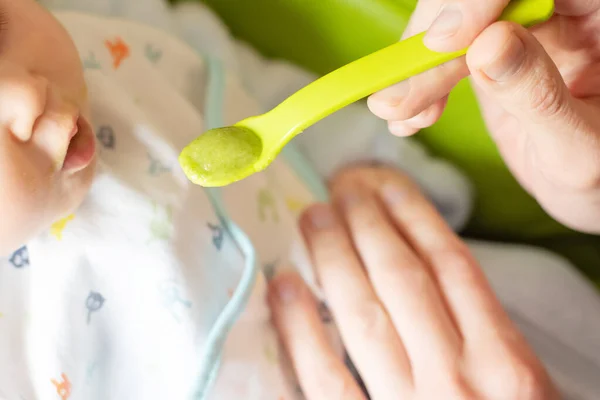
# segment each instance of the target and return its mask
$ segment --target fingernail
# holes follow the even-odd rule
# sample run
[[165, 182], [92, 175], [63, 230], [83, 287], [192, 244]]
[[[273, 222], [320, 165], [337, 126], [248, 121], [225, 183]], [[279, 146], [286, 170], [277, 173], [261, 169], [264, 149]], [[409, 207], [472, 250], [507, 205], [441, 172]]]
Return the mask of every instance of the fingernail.
[[397, 205], [403, 202], [407, 196], [408, 189], [394, 184], [385, 184], [381, 191], [381, 195], [384, 201], [390, 205]]
[[456, 34], [460, 28], [463, 20], [463, 15], [458, 6], [454, 5], [445, 5], [442, 9], [426, 33], [424, 40], [428, 42], [443, 40]]
[[334, 222], [334, 216], [332, 211], [329, 206], [318, 206], [309, 211], [309, 218], [312, 225], [315, 229], [325, 229], [333, 226]]
[[524, 44], [520, 38], [514, 34], [510, 36], [510, 38], [498, 52], [494, 53], [492, 51], [492, 56], [481, 62], [481, 66], [479, 69], [491, 80], [499, 82], [506, 80], [515, 74], [521, 67], [525, 61], [526, 52]]
[[297, 289], [295, 284], [289, 280], [283, 280], [278, 282], [276, 288], [278, 297], [284, 305], [293, 302], [297, 295]]

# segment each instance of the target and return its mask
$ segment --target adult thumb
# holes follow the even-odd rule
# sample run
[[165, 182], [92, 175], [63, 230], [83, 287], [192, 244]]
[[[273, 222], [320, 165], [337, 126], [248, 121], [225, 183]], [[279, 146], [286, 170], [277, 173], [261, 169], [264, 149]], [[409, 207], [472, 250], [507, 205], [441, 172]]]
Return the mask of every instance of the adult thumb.
[[[507, 22], [498, 22], [487, 28], [474, 42], [467, 53], [467, 62], [474, 82], [488, 99], [516, 118], [522, 131], [539, 157], [544, 158], [557, 168], [564, 169], [564, 165], [577, 166], [578, 162], [584, 164], [591, 160], [580, 157], [584, 154], [590, 154], [591, 147], [597, 147], [598, 142], [590, 123], [582, 101], [572, 97], [558, 69], [543, 47], [531, 33], [519, 25]], [[573, 172], [580, 172], [579, 168], [573, 168]]]
[[552, 125], [563, 118], [563, 114], [569, 111], [570, 95], [558, 70], [539, 42], [526, 30], [518, 25], [507, 22], [499, 22], [489, 27], [474, 41], [467, 54], [467, 63], [476, 84], [489, 96], [500, 102], [505, 110], [520, 119], [538, 124], [552, 121]]

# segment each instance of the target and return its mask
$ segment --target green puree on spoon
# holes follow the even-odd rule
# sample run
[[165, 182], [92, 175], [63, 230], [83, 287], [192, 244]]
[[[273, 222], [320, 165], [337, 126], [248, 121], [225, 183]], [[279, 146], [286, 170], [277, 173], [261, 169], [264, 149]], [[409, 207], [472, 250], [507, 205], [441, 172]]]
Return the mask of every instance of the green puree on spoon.
[[252, 130], [239, 126], [234, 126], [210, 130], [199, 137], [183, 150], [179, 158], [180, 163], [186, 175], [193, 183], [206, 187], [224, 186], [250, 175], [255, 172], [254, 166], [261, 156], [262, 152], [262, 141]]
[[[335, 70], [298, 91], [272, 110], [262, 115], [248, 118], [232, 126], [210, 130], [197, 138], [180, 153], [179, 161], [188, 179], [194, 183], [206, 187], [225, 186], [245, 178], [266, 168], [291, 139], [313, 124], [344, 107], [387, 87], [466, 54], [466, 49], [451, 53], [440, 53], [429, 50], [423, 43], [423, 33], [392, 45]], [[499, 19], [515, 22], [527, 27], [546, 21], [552, 16], [554, 9], [553, 0], [512, 0]]]

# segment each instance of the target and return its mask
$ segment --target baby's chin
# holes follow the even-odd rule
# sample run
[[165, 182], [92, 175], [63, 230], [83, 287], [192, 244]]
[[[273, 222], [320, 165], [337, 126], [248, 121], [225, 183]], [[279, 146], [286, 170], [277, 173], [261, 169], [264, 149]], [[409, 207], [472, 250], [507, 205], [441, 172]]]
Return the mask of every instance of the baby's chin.
[[95, 176], [96, 160], [94, 159], [87, 167], [73, 174], [60, 177], [53, 188], [38, 200], [34, 200], [30, 203], [26, 202], [16, 207], [11, 207], [12, 211], [4, 220], [0, 228], [0, 257], [8, 257], [15, 251], [40, 235], [52, 233], [54, 225], [76, 214], [78, 210], [87, 197]]
[[63, 171], [55, 184], [54, 190], [51, 190], [51, 197], [45, 205], [45, 210], [37, 222], [37, 228], [28, 239], [30, 240], [41, 234], [48, 233], [52, 234], [53, 226], [77, 214], [78, 210], [86, 199], [94, 180], [97, 164], [97, 160], [95, 156], [85, 168], [73, 173]]

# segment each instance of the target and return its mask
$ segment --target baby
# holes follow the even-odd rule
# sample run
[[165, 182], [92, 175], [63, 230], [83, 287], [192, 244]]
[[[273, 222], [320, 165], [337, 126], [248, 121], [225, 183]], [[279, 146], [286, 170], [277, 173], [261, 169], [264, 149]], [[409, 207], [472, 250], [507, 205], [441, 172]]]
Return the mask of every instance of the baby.
[[[189, 183], [176, 163], [179, 152], [187, 143], [209, 128], [226, 125], [266, 111], [315, 77], [280, 62], [266, 61], [246, 46], [233, 41], [218, 20], [202, 5], [187, 4], [172, 8], [161, 0], [45, 0], [42, 5], [56, 9], [53, 16], [33, 0], [0, 0], [3, 28], [0, 34], [0, 256], [0, 311], [0, 399], [48, 399], [93, 400], [212, 399], [278, 400], [302, 398], [279, 350], [265, 298], [267, 280], [283, 268], [297, 267], [319, 293], [296, 224], [297, 215], [311, 202], [328, 199], [324, 182], [347, 165], [377, 162], [410, 173], [455, 229], [461, 229], [469, 215], [471, 200], [468, 183], [452, 166], [428, 156], [416, 143], [388, 136], [384, 125], [359, 104], [348, 107], [299, 136], [268, 170], [221, 190], [206, 190]], [[599, 346], [589, 335], [600, 326], [599, 317], [571, 320], [578, 325], [570, 330], [564, 328], [573, 304], [581, 315], [600, 315], [600, 302], [593, 291], [559, 259], [536, 250], [470, 243], [499, 294], [526, 328], [536, 329], [526, 334], [565, 392], [588, 400], [599, 394], [596, 382], [581, 376], [600, 364]], [[530, 274], [515, 283], [515, 268], [526, 265]], [[560, 358], [575, 353], [569, 369], [560, 368]], [[549, 286], [535, 285], [542, 266]], [[533, 292], [545, 304], [524, 303]], [[556, 285], [570, 288], [566, 297], [556, 294]], [[589, 355], [583, 358], [571, 349], [587, 349]], [[548, 337], [564, 346], [548, 346]]]

